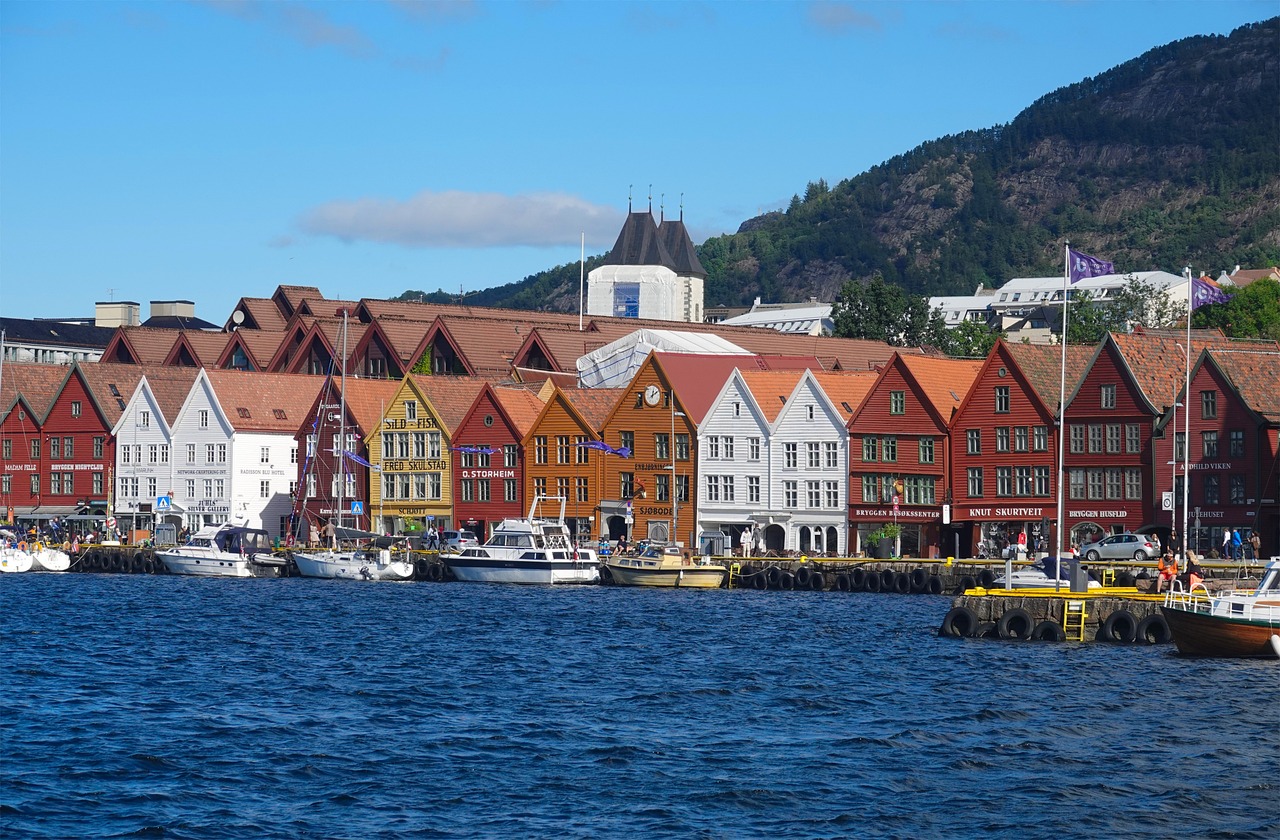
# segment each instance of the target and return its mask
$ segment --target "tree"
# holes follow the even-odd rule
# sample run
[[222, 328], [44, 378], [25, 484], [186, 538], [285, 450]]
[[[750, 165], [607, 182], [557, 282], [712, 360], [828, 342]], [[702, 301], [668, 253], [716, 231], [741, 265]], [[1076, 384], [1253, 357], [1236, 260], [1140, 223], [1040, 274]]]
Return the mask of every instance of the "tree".
[[839, 337], [860, 338], [884, 342], [891, 345], [912, 347], [926, 345], [942, 347], [946, 344], [948, 331], [940, 311], [930, 308], [927, 297], [909, 295], [900, 287], [887, 282], [878, 274], [865, 283], [850, 281], [845, 284], [833, 306], [834, 334]]
[[991, 329], [987, 324], [981, 322], [965, 320], [953, 328], [944, 328], [945, 334], [940, 341], [936, 341], [932, 344], [952, 358], [985, 358], [990, 352], [999, 338], [1008, 338], [1005, 332]]
[[1217, 327], [1229, 336], [1239, 338], [1256, 338], [1280, 340], [1280, 282], [1266, 278], [1261, 278], [1235, 292], [1225, 303], [1202, 306], [1193, 313], [1192, 325], [1200, 328]]

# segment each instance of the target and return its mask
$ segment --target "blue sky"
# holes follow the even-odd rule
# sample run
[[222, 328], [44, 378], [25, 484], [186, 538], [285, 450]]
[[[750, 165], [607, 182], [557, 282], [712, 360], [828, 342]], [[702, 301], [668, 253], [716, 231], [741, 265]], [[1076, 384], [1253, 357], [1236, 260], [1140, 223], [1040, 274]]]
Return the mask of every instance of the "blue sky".
[[811, 180], [839, 181], [934, 137], [1006, 122], [1037, 98], [1168, 42], [1196, 34], [1220, 34], [1276, 14], [1276, 2], [657, 2], [29, 2], [0, 2], [0, 315], [19, 318], [91, 315], [96, 301], [139, 301], [187, 299], [207, 321], [223, 322], [240, 296], [266, 297], [280, 284], [316, 285], [329, 297], [393, 297], [408, 289], [460, 291], [496, 286], [578, 258], [582, 233], [588, 255], [611, 248], [632, 194], [637, 209], [645, 207], [652, 183], [654, 213], [683, 214], [696, 243], [785, 203]]

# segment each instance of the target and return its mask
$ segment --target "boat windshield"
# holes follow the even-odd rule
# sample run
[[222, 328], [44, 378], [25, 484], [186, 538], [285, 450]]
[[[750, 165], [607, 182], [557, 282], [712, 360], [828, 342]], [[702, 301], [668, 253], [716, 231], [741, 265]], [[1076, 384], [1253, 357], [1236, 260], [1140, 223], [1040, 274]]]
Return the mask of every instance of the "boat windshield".
[[1257, 591], [1260, 595], [1265, 593], [1280, 592], [1280, 564], [1274, 563], [1264, 574]]

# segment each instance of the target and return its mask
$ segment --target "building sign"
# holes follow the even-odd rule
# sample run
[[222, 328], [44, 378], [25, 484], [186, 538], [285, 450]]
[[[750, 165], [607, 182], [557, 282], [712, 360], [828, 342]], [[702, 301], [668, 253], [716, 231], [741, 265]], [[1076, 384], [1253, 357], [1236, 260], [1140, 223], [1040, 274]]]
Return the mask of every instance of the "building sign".
[[418, 460], [384, 460], [381, 463], [383, 471], [400, 472], [410, 471], [414, 472], [429, 471], [444, 471], [448, 469], [449, 461], [442, 459]]
[[941, 515], [939, 509], [935, 507], [918, 508], [864, 507], [854, 507], [851, 513], [853, 517], [881, 520], [888, 520], [896, 517], [898, 520], [931, 521], [938, 519]]
[[1190, 470], [1230, 470], [1233, 464], [1226, 462], [1196, 462], [1188, 465]]
[[387, 419], [382, 425], [382, 429], [389, 430], [430, 429], [434, 429], [438, 428], [437, 424], [434, 417], [427, 416], [410, 421], [405, 419]]
[[462, 480], [463, 479], [516, 478], [516, 471], [512, 469], [464, 469], [460, 471]]
[[1039, 519], [1046, 515], [1044, 507], [974, 507], [966, 508], [957, 506], [955, 509], [957, 518], [980, 519], [995, 519], [1022, 520]]
[[58, 471], [100, 471], [104, 468], [101, 463], [96, 464], [90, 463], [70, 464], [72, 463], [52, 463], [49, 468]]
[[1075, 519], [1126, 519], [1130, 514], [1124, 510], [1086, 509], [1075, 510], [1067, 509], [1067, 517]]

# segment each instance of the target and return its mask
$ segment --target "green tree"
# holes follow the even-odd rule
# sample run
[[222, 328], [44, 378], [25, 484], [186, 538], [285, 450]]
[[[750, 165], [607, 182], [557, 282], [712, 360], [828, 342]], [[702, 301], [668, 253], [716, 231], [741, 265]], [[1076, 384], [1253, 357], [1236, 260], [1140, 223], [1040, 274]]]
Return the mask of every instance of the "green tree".
[[1234, 293], [1227, 302], [1202, 306], [1193, 313], [1192, 322], [1193, 327], [1215, 327], [1220, 329], [1228, 336], [1240, 338], [1260, 338], [1280, 341], [1280, 282], [1263, 277]]
[[953, 328], [943, 327], [945, 334], [940, 341], [936, 341], [933, 345], [953, 358], [985, 358], [989, 353], [998, 339], [1008, 337], [1005, 332], [992, 329], [983, 322], [965, 320]]

